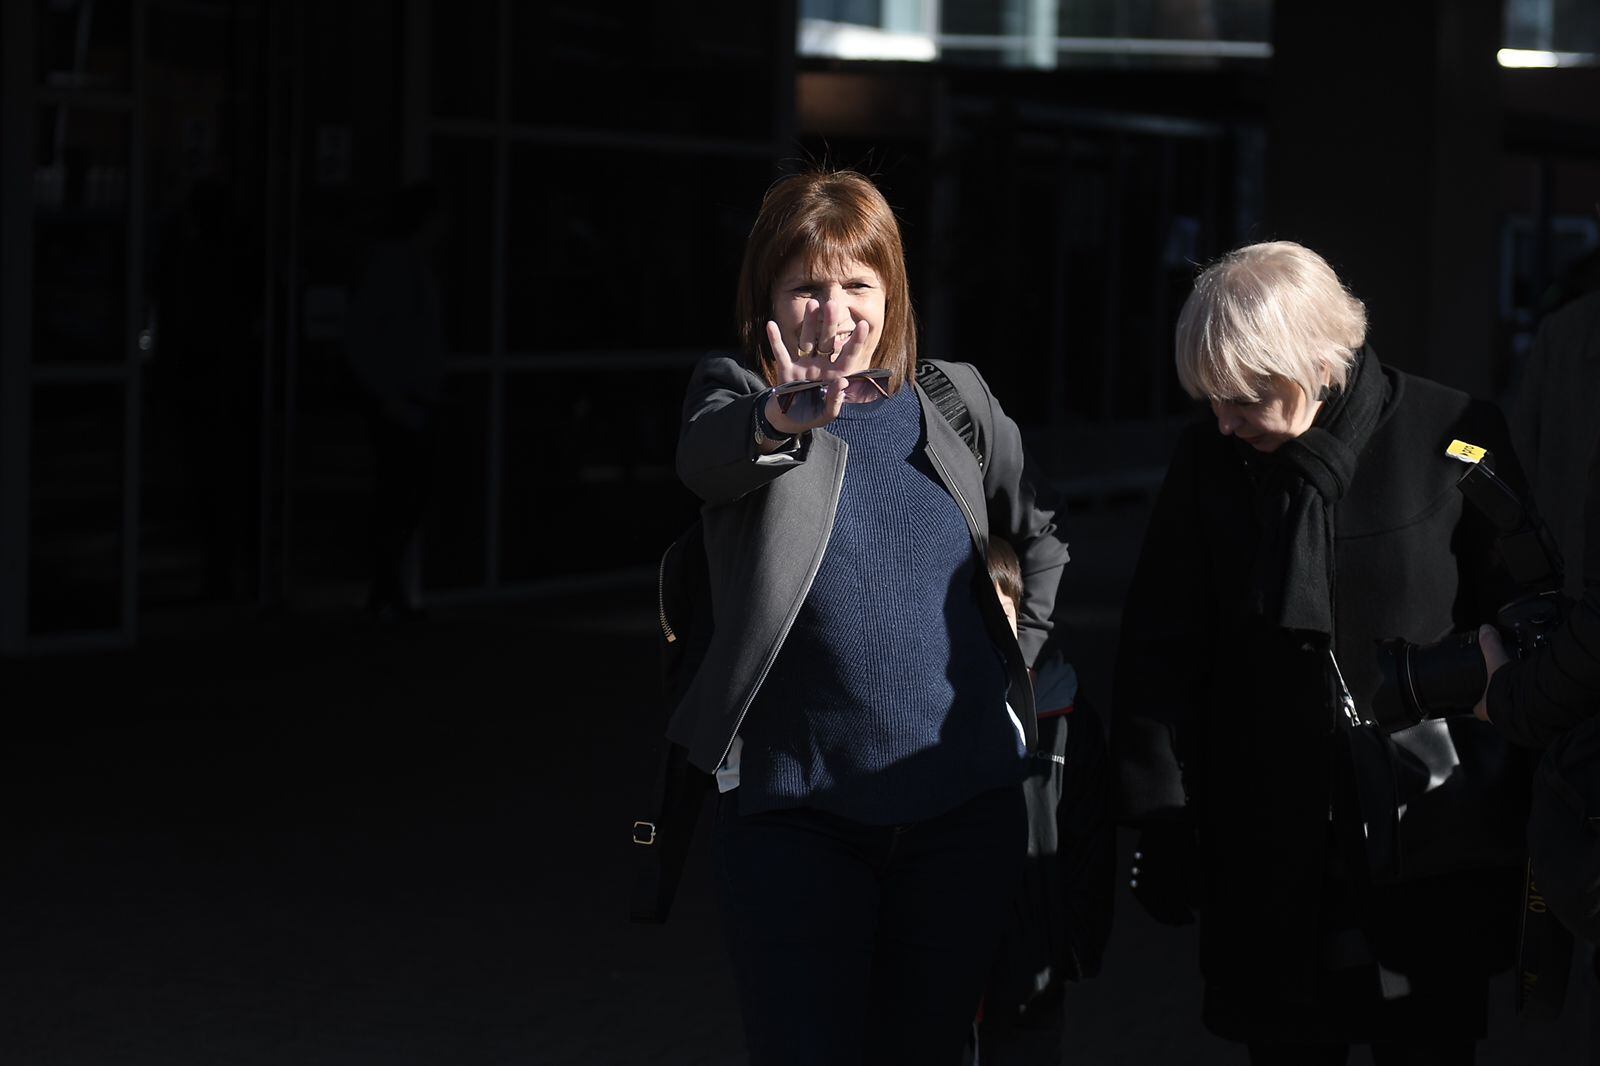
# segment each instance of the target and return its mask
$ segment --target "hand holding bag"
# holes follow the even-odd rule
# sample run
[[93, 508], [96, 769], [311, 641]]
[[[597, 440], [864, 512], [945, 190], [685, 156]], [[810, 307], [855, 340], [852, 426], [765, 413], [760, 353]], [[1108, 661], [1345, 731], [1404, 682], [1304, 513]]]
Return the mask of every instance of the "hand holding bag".
[[1344, 706], [1335, 737], [1336, 780], [1343, 782], [1334, 811], [1345, 832], [1360, 837], [1354, 849], [1370, 884], [1392, 884], [1466, 870], [1522, 867], [1526, 854], [1525, 828], [1532, 770], [1523, 752], [1510, 746], [1492, 725], [1469, 716], [1429, 720], [1390, 735], [1360, 717], [1334, 662]]

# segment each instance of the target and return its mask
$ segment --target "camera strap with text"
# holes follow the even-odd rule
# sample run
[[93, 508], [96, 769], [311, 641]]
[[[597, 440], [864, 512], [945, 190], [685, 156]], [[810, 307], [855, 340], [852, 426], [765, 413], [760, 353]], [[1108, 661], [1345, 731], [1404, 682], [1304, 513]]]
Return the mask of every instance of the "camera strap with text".
[[1573, 934], [1551, 911], [1543, 894], [1538, 888], [1530, 860], [1526, 874], [1515, 992], [1517, 1014], [1538, 1020], [1555, 1019], [1562, 1010], [1568, 985], [1574, 941]]

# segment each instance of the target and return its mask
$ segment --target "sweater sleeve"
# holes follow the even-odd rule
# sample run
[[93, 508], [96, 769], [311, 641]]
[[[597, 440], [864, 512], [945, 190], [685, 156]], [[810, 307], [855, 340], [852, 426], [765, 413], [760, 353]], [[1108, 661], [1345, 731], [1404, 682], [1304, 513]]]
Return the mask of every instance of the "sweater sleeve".
[[1124, 823], [1143, 824], [1183, 818], [1187, 806], [1184, 757], [1208, 688], [1215, 617], [1208, 590], [1208, 564], [1199, 530], [1198, 473], [1193, 432], [1182, 437], [1154, 506], [1124, 609], [1115, 674], [1115, 705], [1111, 732], [1119, 817]]

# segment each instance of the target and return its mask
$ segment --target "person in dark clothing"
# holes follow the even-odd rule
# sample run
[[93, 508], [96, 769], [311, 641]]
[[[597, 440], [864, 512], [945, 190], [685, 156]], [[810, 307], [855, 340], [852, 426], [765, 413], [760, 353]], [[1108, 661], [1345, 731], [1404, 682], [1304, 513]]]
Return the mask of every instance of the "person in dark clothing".
[[362, 396], [373, 452], [373, 498], [369, 536], [373, 571], [365, 607], [370, 617], [379, 622], [403, 621], [421, 615], [415, 579], [417, 538], [431, 497], [445, 355], [439, 289], [430, 256], [447, 223], [445, 205], [437, 186], [424, 182], [406, 186], [393, 197], [348, 310], [346, 330], [348, 364]]
[[1582, 594], [1567, 613], [1564, 623], [1549, 636], [1549, 644], [1523, 660], [1511, 661], [1498, 631], [1491, 624], [1479, 627], [1479, 641], [1490, 679], [1475, 712], [1480, 719], [1493, 723], [1513, 741], [1530, 749], [1543, 750], [1561, 736], [1600, 711], [1600, 461], [1600, 448], [1596, 448], [1589, 464], [1589, 485], [1583, 509], [1585, 541]]
[[[1054, 650], [1038, 665], [1034, 684], [1040, 742], [1031, 755], [1023, 788], [1028, 807], [1028, 849], [1022, 888], [1010, 905], [1006, 927], [986, 986], [980, 1016], [975, 1023], [971, 1061], [986, 1066], [1048, 1066], [1062, 1062], [1066, 1015], [1065, 984], [1096, 976], [1111, 928], [1115, 880], [1116, 846], [1108, 753], [1100, 717], [1080, 696], [1075, 668]], [[989, 570], [1013, 625], [1024, 591], [1020, 563], [1007, 541], [995, 536], [990, 541]]]
[[[1017, 430], [970, 365], [941, 363], [977, 428], [971, 449], [917, 381], [916, 337], [898, 225], [882, 194], [859, 173], [816, 171], [784, 178], [769, 189], [747, 242], [738, 297], [741, 351], [702, 359], [688, 386], [677, 458], [679, 476], [700, 498], [715, 628], [700, 667], [667, 729], [697, 768], [717, 776], [716, 880], [752, 1063], [958, 1062], [1025, 850], [1024, 747], [1038, 736], [1028, 670], [1043, 645], [1066, 552], [1051, 509], [1034, 496]], [[1030, 586], [1014, 637], [987, 574], [984, 555], [992, 532], [1015, 544]], [[1009, 690], [1022, 735], [1005, 712]]]
[[1595, 418], [1596, 401], [1600, 398], [1600, 292], [1591, 292], [1552, 312], [1541, 321], [1511, 413], [1510, 422], [1514, 442], [1542, 516], [1564, 559], [1566, 593], [1575, 599], [1583, 595], [1587, 568], [1585, 549], [1585, 502], [1589, 478], [1588, 463], [1600, 437], [1600, 421]]
[[1515, 591], [1496, 558], [1493, 528], [1454, 487], [1461, 467], [1444, 453], [1456, 437], [1491, 449], [1500, 475], [1520, 491], [1524, 483], [1500, 412], [1457, 391], [1383, 366], [1366, 341], [1365, 309], [1320, 256], [1296, 243], [1277, 242], [1240, 248], [1200, 273], [1175, 331], [1177, 375], [1189, 395], [1209, 401], [1215, 425], [1197, 421], [1181, 438], [1152, 515], [1123, 616], [1112, 732], [1121, 818], [1142, 830], [1131, 881], [1135, 896], [1159, 921], [1187, 922], [1198, 904], [1205, 1025], [1220, 1036], [1248, 1044], [1253, 1064], [1344, 1062], [1351, 1043], [1371, 1043], [1376, 1062], [1468, 1063], [1485, 1028], [1488, 977], [1512, 961], [1527, 770], [1492, 730], [1469, 717], [1426, 723], [1378, 742], [1387, 779], [1420, 778], [1393, 813], [1405, 866], [1378, 881], [1366, 834], [1376, 826], [1349, 787], [1370, 702], [1381, 680], [1373, 641], [1394, 635], [1423, 643], [1478, 621]]
[[1534, 791], [1534, 809], [1529, 828], [1531, 871], [1552, 911], [1574, 932], [1592, 944], [1600, 944], [1600, 730], [1600, 573], [1600, 449], [1596, 449], [1589, 468], [1590, 482], [1584, 511], [1588, 538], [1583, 593], [1545, 645], [1521, 660], [1510, 660], [1499, 633], [1492, 624], [1480, 627], [1478, 641], [1490, 679], [1474, 711], [1479, 719], [1495, 724], [1512, 741], [1543, 753]]
[[[1518, 744], [1541, 753], [1529, 831], [1532, 872], [1551, 909], [1574, 932], [1592, 943], [1600, 942], [1600, 783], [1600, 626], [1600, 445], [1595, 445], [1595, 422], [1590, 404], [1596, 372], [1594, 356], [1600, 349], [1600, 297], [1590, 295], [1547, 319], [1540, 332], [1536, 368], [1519, 409], [1535, 443], [1541, 506], [1558, 510], [1553, 520], [1566, 564], [1566, 589], [1578, 592], [1563, 621], [1548, 637], [1548, 643], [1521, 659], [1511, 660], [1495, 626], [1481, 626], [1478, 639], [1489, 680], [1474, 712]], [[1587, 452], [1586, 471], [1578, 453]]]

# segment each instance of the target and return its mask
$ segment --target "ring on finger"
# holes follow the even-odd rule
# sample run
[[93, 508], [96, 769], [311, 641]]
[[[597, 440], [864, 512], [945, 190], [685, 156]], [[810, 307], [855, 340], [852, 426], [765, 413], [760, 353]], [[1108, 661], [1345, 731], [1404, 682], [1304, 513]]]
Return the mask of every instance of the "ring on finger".
[[835, 349], [829, 349], [825, 350], [818, 346], [815, 350], [815, 354], [819, 356], [831, 356], [835, 353]]
[[798, 346], [798, 353], [802, 356], [809, 356], [812, 352], [815, 346], [810, 342], [801, 341]]

